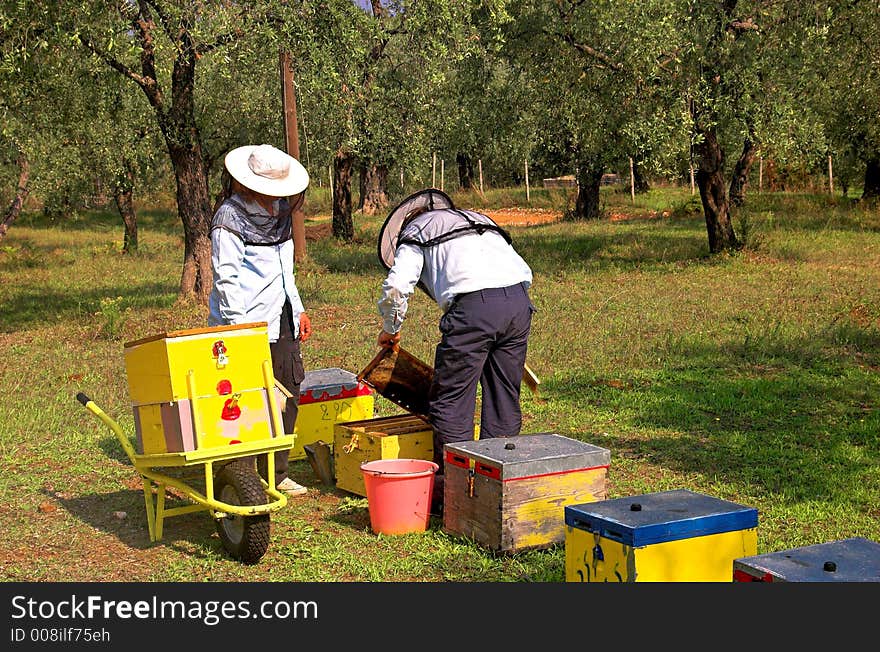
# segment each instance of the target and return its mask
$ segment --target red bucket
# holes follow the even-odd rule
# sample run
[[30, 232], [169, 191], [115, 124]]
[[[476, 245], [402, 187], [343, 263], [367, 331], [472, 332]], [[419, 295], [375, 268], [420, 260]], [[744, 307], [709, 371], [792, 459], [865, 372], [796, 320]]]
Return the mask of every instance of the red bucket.
[[440, 467], [435, 463], [425, 459], [399, 459], [377, 460], [363, 463], [359, 466], [363, 474], [368, 502], [371, 527], [375, 533], [392, 534], [403, 534], [415, 532], [423, 532], [427, 529], [430, 517], [430, 510], [435, 474]]

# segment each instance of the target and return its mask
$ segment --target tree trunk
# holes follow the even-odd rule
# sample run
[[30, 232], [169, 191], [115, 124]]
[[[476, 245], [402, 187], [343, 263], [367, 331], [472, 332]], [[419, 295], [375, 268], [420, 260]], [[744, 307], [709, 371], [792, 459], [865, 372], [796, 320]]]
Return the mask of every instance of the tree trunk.
[[877, 200], [880, 196], [880, 157], [875, 156], [868, 160], [864, 179], [864, 184], [862, 196], [862, 200]]
[[474, 187], [474, 175], [473, 162], [469, 155], [459, 151], [456, 156], [458, 170], [459, 186], [462, 191], [471, 191]]
[[137, 252], [138, 246], [138, 237], [137, 216], [134, 209], [133, 200], [133, 188], [134, 182], [133, 175], [128, 167], [124, 165], [124, 170], [117, 179], [114, 191], [114, 199], [118, 210], [122, 218], [124, 226], [124, 234], [122, 251], [124, 254]]
[[356, 167], [359, 179], [358, 180], [358, 194], [357, 211], [363, 211], [364, 207], [364, 203], [367, 192], [366, 186], [367, 182], [367, 178], [366, 165], [360, 162]]
[[184, 261], [179, 292], [182, 299], [193, 298], [203, 305], [207, 304], [213, 283], [211, 255], [210, 226], [213, 216], [210, 211], [211, 205], [205, 169], [200, 145], [197, 140], [184, 146], [169, 144], [169, 152], [176, 178], [177, 191], [176, 195], [178, 210], [184, 229]]
[[735, 165], [729, 189], [729, 198], [731, 203], [735, 206], [739, 207], [744, 203], [745, 191], [748, 181], [748, 176], [756, 155], [757, 148], [753, 141], [749, 138], [745, 138], [740, 156]]
[[28, 183], [29, 181], [29, 162], [24, 152], [19, 148], [16, 160], [19, 170], [19, 176], [15, 195], [6, 211], [0, 224], [0, 242], [4, 239], [10, 226], [17, 218], [20, 214], [29, 191]]
[[332, 233], [334, 237], [345, 242], [353, 242], [354, 236], [352, 213], [351, 184], [351, 174], [355, 158], [348, 152], [339, 149], [334, 157], [333, 168], [334, 181], [333, 186], [332, 211]]
[[723, 174], [723, 151], [718, 142], [715, 127], [702, 130], [702, 141], [696, 146], [699, 162], [696, 178], [700, 193], [708, 234], [710, 253], [718, 253], [727, 249], [734, 249], [740, 247], [731, 223], [728, 199]]
[[362, 183], [361, 188], [362, 206], [361, 210], [366, 215], [373, 215], [388, 208], [389, 204], [387, 193], [388, 167], [384, 165], [372, 164], [364, 166], [362, 173]]
[[639, 165], [633, 162], [633, 172], [634, 194], [642, 194], [646, 193], [650, 190], [650, 186], [648, 180], [643, 174]]
[[577, 176], [578, 188], [574, 211], [567, 214], [567, 220], [578, 221], [599, 219], [601, 215], [600, 204], [600, 186], [603, 169], [599, 166], [589, 166], [581, 165], [578, 170]]

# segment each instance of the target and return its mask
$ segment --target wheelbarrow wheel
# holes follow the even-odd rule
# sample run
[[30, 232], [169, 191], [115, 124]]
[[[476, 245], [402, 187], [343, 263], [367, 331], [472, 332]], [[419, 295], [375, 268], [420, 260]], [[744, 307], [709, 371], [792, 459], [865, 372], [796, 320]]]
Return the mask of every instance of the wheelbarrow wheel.
[[[215, 520], [217, 532], [224, 547], [233, 558], [247, 564], [256, 564], [268, 549], [270, 533], [270, 519], [267, 513], [247, 516], [230, 514]], [[260, 505], [266, 503], [266, 495], [252, 459], [239, 459], [226, 464], [215, 476], [215, 496], [222, 502], [237, 505]]]

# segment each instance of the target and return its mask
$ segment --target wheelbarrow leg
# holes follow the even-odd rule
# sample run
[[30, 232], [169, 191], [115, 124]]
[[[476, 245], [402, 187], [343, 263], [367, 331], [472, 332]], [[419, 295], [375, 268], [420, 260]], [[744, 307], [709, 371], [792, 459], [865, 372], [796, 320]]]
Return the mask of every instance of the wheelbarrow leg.
[[163, 523], [165, 515], [165, 503], [166, 485], [163, 483], [158, 483], [156, 501], [155, 524], [155, 540], [157, 541], [161, 540], [163, 533]]
[[143, 490], [150, 541], [153, 542], [157, 540], [156, 533], [156, 527], [155, 516], [152, 493], [152, 483], [150, 479], [142, 475]]

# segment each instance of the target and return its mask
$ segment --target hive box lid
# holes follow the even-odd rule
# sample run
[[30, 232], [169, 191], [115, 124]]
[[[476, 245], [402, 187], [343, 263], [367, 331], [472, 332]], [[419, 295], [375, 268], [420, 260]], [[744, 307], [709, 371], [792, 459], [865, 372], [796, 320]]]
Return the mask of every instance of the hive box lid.
[[499, 469], [498, 479], [504, 480], [607, 466], [610, 462], [610, 452], [606, 449], [554, 433], [536, 433], [447, 444], [445, 448], [447, 459], [449, 455], [460, 455]]
[[635, 547], [640, 547], [658, 543], [758, 527], [758, 514], [756, 509], [689, 490], [680, 489], [569, 506], [565, 506], [565, 522], [567, 526], [585, 529], [609, 539]]
[[360, 382], [354, 373], [338, 368], [326, 368], [307, 371], [303, 381], [300, 385], [300, 404], [324, 400], [332, 400], [372, 394], [372, 390], [366, 385]]
[[880, 582], [880, 543], [859, 537], [847, 539], [736, 559], [734, 561], [734, 571], [743, 571], [753, 576], [767, 576], [783, 581], [816, 582]]

